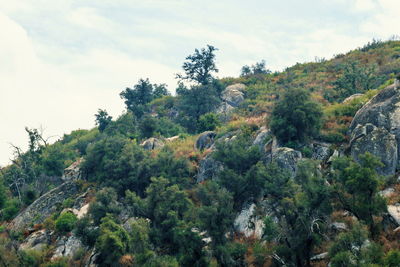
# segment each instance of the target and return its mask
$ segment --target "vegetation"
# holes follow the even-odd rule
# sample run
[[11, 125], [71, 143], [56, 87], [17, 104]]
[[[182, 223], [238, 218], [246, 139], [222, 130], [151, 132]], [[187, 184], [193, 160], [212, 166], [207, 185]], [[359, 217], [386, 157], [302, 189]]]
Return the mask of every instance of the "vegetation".
[[[398, 266], [400, 255], [398, 237], [392, 224], [385, 217], [386, 203], [397, 203], [399, 186], [394, 177], [380, 177], [375, 170], [382, 164], [370, 154], [362, 155], [358, 163], [348, 157], [348, 127], [356, 112], [381, 89], [391, 84], [400, 70], [400, 41], [381, 42], [376, 40], [363, 47], [332, 59], [295, 65], [281, 72], [271, 73], [264, 60], [242, 68], [240, 77], [216, 79], [215, 47], [209, 45], [188, 56], [183, 65], [183, 74], [176, 75], [180, 82], [175, 96], [171, 96], [164, 84], [153, 84], [147, 79], [141, 79], [132, 88], [126, 88], [120, 95], [126, 106], [126, 112], [113, 119], [105, 110], [99, 109], [95, 117], [96, 127], [91, 130], [76, 130], [56, 140], [46, 138], [42, 130], [26, 128], [29, 148], [25, 151], [15, 145], [13, 164], [0, 169], [0, 266], [84, 266], [90, 257], [88, 248], [98, 251], [97, 263], [102, 266], [327, 266]], [[11, 231], [7, 223], [37, 199], [62, 183], [63, 170], [79, 159], [81, 173], [80, 180], [74, 181], [80, 190], [75, 196], [54, 205], [54, 213], [45, 219], [33, 218], [36, 224], [22, 231]], [[223, 118], [218, 112], [223, 89], [234, 83], [246, 84], [244, 103]], [[52, 230], [51, 245], [40, 252], [18, 249], [18, 244], [34, 231], [41, 229]], [[296, 172], [287, 172], [273, 149], [276, 142], [272, 135], [283, 145], [298, 149], [304, 158], [294, 166]], [[86, 247], [74, 256], [50, 260], [57, 240], [70, 238], [77, 236]], [[344, 154], [334, 160], [315, 161], [311, 159], [316, 141], [329, 142], [329, 150], [340, 150]], [[200, 151], [194, 148], [198, 132], [215, 131], [213, 148]], [[88, 213], [79, 219], [66, 209], [81, 203], [89, 203]], [[147, 150], [140, 144], [152, 137], [163, 143], [163, 147]], [[388, 200], [378, 193], [387, 184], [391, 184], [396, 192]], [[199, 168], [213, 178], [197, 183]], [[333, 229], [332, 222], [346, 224], [346, 232]], [[328, 257], [317, 262], [313, 256], [328, 251]], [[357, 92], [363, 95], [342, 101]], [[239, 214], [250, 219], [237, 220]]]

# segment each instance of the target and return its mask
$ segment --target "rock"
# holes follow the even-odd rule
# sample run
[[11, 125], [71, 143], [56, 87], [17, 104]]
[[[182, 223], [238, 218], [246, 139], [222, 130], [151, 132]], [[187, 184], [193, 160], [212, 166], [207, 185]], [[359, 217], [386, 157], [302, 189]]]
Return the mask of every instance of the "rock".
[[400, 205], [399, 203], [395, 205], [388, 205], [387, 208], [388, 212], [391, 217], [396, 223], [399, 227], [400, 225]]
[[388, 198], [389, 197], [393, 196], [395, 193], [395, 189], [393, 188], [387, 188], [383, 190], [378, 193], [380, 196]]
[[9, 226], [11, 230], [16, 231], [20, 231], [24, 229], [30, 225], [41, 223], [49, 216], [57, 210], [67, 198], [74, 197], [78, 193], [79, 189], [77, 185], [74, 181], [66, 182], [43, 195], [37, 199], [30, 205], [26, 209], [21, 212], [10, 222]]
[[165, 145], [163, 141], [159, 139], [152, 137], [144, 141], [141, 145], [145, 150], [152, 150], [161, 148]]
[[338, 231], [347, 231], [348, 229], [347, 225], [345, 223], [339, 222], [334, 222], [330, 224], [330, 228], [333, 230]]
[[217, 108], [217, 113], [221, 113], [224, 114], [228, 113], [241, 104], [244, 100], [244, 94], [243, 92], [246, 86], [243, 84], [238, 83], [229, 86], [222, 92], [221, 97], [222, 101], [221, 105]]
[[80, 158], [65, 169], [63, 174], [61, 178], [64, 182], [74, 180], [80, 179], [81, 177], [80, 166], [81, 162], [82, 164], [83, 158]]
[[[356, 114], [350, 126], [350, 130], [352, 134], [356, 139], [364, 133], [362, 127], [370, 124], [382, 130], [380, 133], [381, 137], [386, 132], [390, 133], [385, 137], [385, 143], [392, 142], [393, 136], [397, 143], [396, 147], [397, 151], [396, 155], [396, 159], [399, 160], [400, 140], [400, 89], [399, 82], [397, 79], [394, 84], [382, 90], [362, 107]], [[383, 174], [393, 174], [393, 166], [386, 165]], [[393, 147], [386, 156], [382, 156], [391, 163], [394, 159], [389, 159], [392, 153]], [[378, 148], [371, 145], [369, 145], [369, 149], [376, 149]], [[400, 164], [397, 162], [395, 168]]]
[[33, 250], [42, 251], [46, 249], [48, 245], [50, 245], [51, 241], [51, 237], [48, 231], [44, 229], [32, 233], [20, 244], [19, 249], [22, 250], [28, 250], [26, 249]]
[[359, 156], [367, 152], [371, 153], [379, 159], [385, 166], [377, 168], [377, 173], [384, 175], [391, 175], [395, 173], [398, 161], [398, 151], [396, 137], [384, 128], [379, 128], [370, 123], [363, 125], [359, 125], [353, 130], [350, 143], [352, 157], [357, 161], [359, 161]]
[[99, 256], [99, 254], [94, 248], [91, 252], [85, 265], [85, 267], [96, 267], [99, 265], [96, 262], [96, 261]]
[[165, 138], [165, 141], [170, 142], [174, 141], [178, 139], [179, 139], [179, 135], [171, 137], [168, 138]]
[[195, 144], [195, 148], [199, 150], [202, 150], [210, 148], [214, 143], [214, 138], [215, 140], [216, 133], [212, 131], [207, 131], [202, 133], [198, 136], [198, 137]]
[[71, 257], [75, 255], [79, 250], [84, 248], [84, 246], [80, 239], [76, 237], [73, 233], [70, 237], [64, 236], [59, 238], [56, 243], [54, 252], [52, 257], [51, 260], [54, 260], [61, 257]]
[[329, 254], [327, 253], [329, 252], [323, 252], [325, 253], [321, 253], [317, 255], [312, 256], [310, 259], [312, 261], [318, 261], [322, 260], [327, 259]]
[[260, 147], [261, 150], [269, 140], [267, 139], [272, 139], [272, 135], [271, 132], [264, 127], [262, 127], [257, 134], [257, 135], [253, 142], [253, 145]]
[[317, 160], [324, 161], [328, 160], [331, 154], [330, 145], [325, 143], [313, 143], [312, 146], [312, 159]]
[[364, 94], [357, 93], [359, 94], [354, 94], [350, 96], [345, 99], [344, 99], [342, 103], [347, 103], [352, 101], [353, 100], [362, 96], [364, 96]]
[[290, 148], [284, 147], [280, 147], [275, 150], [272, 155], [272, 159], [276, 162], [279, 167], [286, 170], [290, 173], [292, 177], [294, 177], [297, 171], [297, 163], [302, 157], [301, 152], [295, 150]]
[[197, 183], [203, 182], [204, 180], [216, 178], [217, 174], [223, 169], [223, 164], [217, 161], [209, 154], [204, 159], [200, 161], [197, 176], [196, 174], [196, 179]]
[[327, 162], [330, 163], [334, 162], [332, 161], [339, 157], [339, 151], [335, 150], [334, 151], [330, 157], [329, 158]]
[[77, 213], [75, 214], [79, 220], [80, 219], [82, 218], [88, 213], [89, 209], [90, 203], [89, 203], [85, 204], [85, 205], [80, 208], [82, 209], [77, 210]]
[[253, 203], [243, 209], [235, 219], [234, 224], [235, 230], [240, 233], [241, 233], [247, 237], [253, 236], [253, 235], [258, 238], [262, 238], [264, 224], [262, 220], [255, 218], [254, 213], [254, 212], [256, 205]]

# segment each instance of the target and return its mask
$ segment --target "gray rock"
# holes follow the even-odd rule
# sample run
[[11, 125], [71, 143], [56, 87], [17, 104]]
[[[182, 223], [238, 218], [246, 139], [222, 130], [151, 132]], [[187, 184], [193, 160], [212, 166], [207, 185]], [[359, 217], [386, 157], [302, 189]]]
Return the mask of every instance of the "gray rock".
[[345, 223], [339, 222], [334, 222], [330, 224], [331, 229], [332, 229], [336, 231], [347, 231], [348, 229], [347, 225]]
[[94, 248], [91, 252], [89, 257], [88, 258], [87, 262], [85, 263], [85, 267], [96, 267], [99, 265], [96, 262], [96, 261], [99, 256], [99, 254]]
[[385, 166], [377, 168], [378, 173], [385, 175], [391, 175], [395, 173], [397, 165], [398, 159], [398, 149], [397, 144], [396, 137], [384, 128], [379, 128], [369, 123], [363, 125], [359, 125], [353, 130], [351, 139], [350, 144], [352, 157], [357, 161], [359, 161], [359, 156], [365, 152], [369, 152], [378, 158]]
[[74, 181], [70, 181], [64, 183], [58, 187], [48, 192], [40, 197], [36, 200], [24, 210], [17, 215], [8, 225], [10, 229], [16, 231], [20, 231], [24, 229], [30, 225], [41, 223], [49, 216], [56, 211], [58, 207], [60, 207], [65, 199], [75, 196], [78, 193], [79, 189], [77, 185]]
[[217, 113], [227, 114], [235, 108], [239, 106], [244, 100], [244, 94], [243, 92], [246, 86], [243, 84], [238, 83], [229, 86], [222, 92], [221, 97], [222, 101], [221, 105], [217, 108]]
[[22, 250], [33, 250], [42, 251], [46, 249], [49, 244], [50, 246], [51, 240], [51, 236], [47, 230], [43, 229], [32, 233], [20, 244], [19, 249]]
[[272, 155], [272, 159], [276, 162], [279, 167], [288, 171], [291, 175], [293, 178], [296, 174], [297, 170], [297, 162], [302, 159], [302, 157], [301, 152], [295, 150], [290, 148], [284, 147], [280, 147], [275, 150]]
[[272, 139], [272, 135], [271, 132], [264, 127], [262, 127], [257, 134], [257, 135], [253, 142], [253, 144], [261, 148], [259, 149], [263, 149], [264, 145], [270, 140], [267, 139]]
[[323, 260], [328, 258], [329, 254], [328, 252], [323, 252], [325, 253], [322, 253], [315, 255], [310, 258], [311, 261], [318, 261]]
[[80, 179], [81, 177], [80, 165], [84, 159], [80, 158], [65, 169], [62, 177], [61, 178], [64, 182], [74, 180]]
[[56, 243], [55, 248], [53, 255], [51, 259], [54, 260], [61, 257], [71, 257], [75, 255], [79, 250], [84, 248], [84, 246], [80, 239], [75, 236], [75, 235], [68, 236], [70, 237], [64, 236], [59, 238]]
[[163, 141], [159, 139], [152, 137], [144, 141], [141, 145], [145, 150], [152, 150], [161, 148], [165, 145]]
[[200, 161], [197, 176], [196, 174], [196, 179], [197, 183], [203, 182], [204, 180], [216, 178], [217, 174], [223, 169], [223, 164], [217, 161], [209, 154], [204, 159]]
[[317, 160], [324, 161], [328, 160], [331, 154], [330, 146], [329, 144], [321, 143], [316, 143], [312, 144], [312, 159]]
[[207, 131], [202, 133], [198, 136], [198, 137], [195, 144], [195, 148], [199, 150], [202, 150], [210, 148], [214, 144], [214, 140], [216, 135], [216, 133], [212, 131]]
[[387, 208], [388, 212], [391, 217], [396, 223], [399, 227], [400, 225], [400, 204], [396, 204], [398, 205], [388, 205]]
[[256, 205], [253, 203], [242, 209], [242, 210], [235, 219], [234, 224], [235, 230], [240, 233], [246, 236], [247, 237], [254, 236], [258, 238], [262, 238], [264, 224], [262, 220], [259, 219], [254, 216], [254, 212]]
[[[350, 126], [350, 130], [354, 138], [358, 139], [358, 136], [363, 136], [363, 129], [361, 127], [371, 124], [378, 128], [385, 130], [395, 137], [397, 144], [396, 148], [397, 150], [397, 160], [399, 160], [400, 140], [400, 89], [399, 82], [397, 79], [395, 83], [382, 90], [359, 110], [356, 114]], [[386, 174], [393, 174], [393, 171], [390, 166], [386, 166]], [[388, 159], [390, 155], [385, 155], [386, 159]], [[387, 139], [393, 139], [390, 135]], [[400, 164], [397, 161], [396, 167]], [[369, 148], [373, 148], [370, 144]], [[388, 153], [392, 153], [392, 149], [391, 151]]]

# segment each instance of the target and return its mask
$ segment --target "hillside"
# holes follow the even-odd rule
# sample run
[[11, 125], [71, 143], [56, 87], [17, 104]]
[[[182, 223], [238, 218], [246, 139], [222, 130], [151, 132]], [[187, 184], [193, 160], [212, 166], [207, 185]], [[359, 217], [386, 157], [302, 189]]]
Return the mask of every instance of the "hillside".
[[374, 41], [328, 60], [320, 59], [310, 63], [297, 64], [280, 72], [270, 72], [263, 61], [242, 68], [241, 77], [216, 79], [215, 48], [209, 45], [187, 57], [177, 78], [181, 81], [175, 96], [170, 95], [164, 84], [153, 84], [147, 79], [141, 79], [131, 88], [121, 89], [121, 96], [127, 111], [114, 119], [104, 110], [99, 109], [95, 115], [96, 128], [88, 130], [77, 130], [65, 135], [53, 144], [47, 144], [45, 134], [37, 129], [25, 129], [29, 137], [29, 150], [23, 151], [16, 146], [13, 164], [0, 169], [0, 263], [5, 266], [329, 266], [400, 266], [400, 183], [398, 171], [400, 167], [400, 41]]

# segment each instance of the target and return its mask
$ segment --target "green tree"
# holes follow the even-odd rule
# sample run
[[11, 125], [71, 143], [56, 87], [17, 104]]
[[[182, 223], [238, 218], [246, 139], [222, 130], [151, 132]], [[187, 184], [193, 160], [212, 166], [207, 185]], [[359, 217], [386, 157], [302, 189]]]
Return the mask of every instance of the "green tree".
[[165, 84], [158, 84], [160, 85], [150, 83], [149, 79], [140, 79], [133, 89], [127, 88], [120, 93], [120, 97], [125, 100], [126, 108], [131, 111], [138, 118], [142, 117], [145, 113], [149, 111], [149, 107], [148, 105], [151, 101], [155, 99], [169, 94]]
[[102, 218], [104, 218], [107, 214], [116, 215], [121, 211], [121, 209], [118, 205], [117, 200], [117, 195], [116, 191], [112, 188], [106, 187], [97, 192], [96, 197], [96, 201], [92, 202], [89, 207], [89, 213], [92, 217], [94, 222], [96, 225], [100, 224]]
[[376, 173], [376, 168], [382, 166], [382, 163], [368, 152], [360, 156], [360, 163], [355, 162], [351, 158], [341, 157], [336, 159], [333, 163], [333, 182], [335, 195], [342, 207], [355, 215], [360, 220], [364, 222], [368, 225], [373, 236], [375, 236], [378, 232], [377, 226], [374, 221], [373, 217], [381, 215], [386, 211], [386, 206], [385, 199], [378, 194], [379, 185], [382, 183], [382, 178]]
[[250, 66], [246, 65], [242, 67], [240, 76], [245, 77], [245, 76], [263, 74], [270, 74], [271, 72], [270, 70], [266, 69], [266, 64], [265, 60], [261, 60], [263, 61], [257, 62], [253, 65]]
[[64, 212], [59, 216], [55, 222], [55, 224], [56, 230], [60, 232], [61, 233], [66, 233], [72, 231], [77, 221], [77, 216], [70, 212]]
[[99, 109], [97, 114], [95, 114], [95, 120], [96, 124], [98, 127], [100, 132], [102, 132], [105, 130], [112, 120], [112, 116], [109, 116], [108, 112], [105, 110]]
[[320, 105], [310, 99], [310, 93], [303, 89], [290, 89], [283, 94], [282, 98], [276, 104], [272, 112], [269, 124], [271, 130], [281, 142], [285, 144], [289, 142], [303, 142], [308, 138], [317, 136], [322, 125], [322, 116], [323, 114]]
[[129, 235], [125, 229], [114, 221], [110, 216], [108, 216], [103, 218], [100, 227], [100, 234], [97, 240], [96, 245], [96, 249], [99, 253], [99, 256], [96, 260], [99, 266], [118, 266], [119, 259], [124, 255], [130, 251], [130, 245], [131, 241]]
[[219, 119], [218, 115], [214, 113], [207, 113], [199, 117], [199, 121], [198, 126], [200, 132], [208, 131], [212, 131], [216, 129], [217, 127], [221, 125], [221, 121]]
[[206, 85], [210, 83], [214, 79], [211, 74], [218, 71], [215, 64], [215, 56], [214, 52], [218, 49], [210, 45], [206, 45], [208, 46], [199, 50], [195, 48], [195, 53], [186, 57], [186, 61], [184, 63], [182, 67], [185, 73], [184, 75], [180, 74], [177, 74], [177, 78], [181, 80], [187, 80], [195, 82], [202, 85]]

